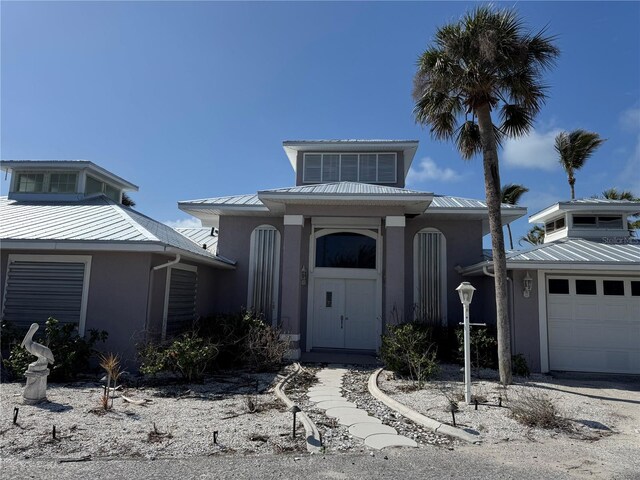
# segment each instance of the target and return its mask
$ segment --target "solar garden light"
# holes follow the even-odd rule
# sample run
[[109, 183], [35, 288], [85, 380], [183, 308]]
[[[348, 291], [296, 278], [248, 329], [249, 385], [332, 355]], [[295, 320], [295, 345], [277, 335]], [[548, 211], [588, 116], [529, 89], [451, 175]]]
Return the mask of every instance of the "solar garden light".
[[[469, 306], [472, 300], [475, 289], [469, 282], [463, 282], [455, 289], [457, 290], [462, 304], [463, 304], [464, 318], [464, 346], [465, 372], [464, 376], [465, 380], [465, 402], [470, 405], [471, 401], [471, 377], [470, 354], [470, 332], [469, 311]], [[477, 326], [481, 324], [473, 324]]]

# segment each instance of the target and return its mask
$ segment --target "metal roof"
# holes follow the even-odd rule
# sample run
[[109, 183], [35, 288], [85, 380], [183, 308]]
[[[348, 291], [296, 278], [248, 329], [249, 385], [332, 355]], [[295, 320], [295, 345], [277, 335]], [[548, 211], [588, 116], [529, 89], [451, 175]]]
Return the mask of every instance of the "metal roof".
[[199, 227], [197, 228], [175, 228], [175, 230], [189, 239], [202, 248], [206, 244], [206, 251], [215, 255], [217, 254], [218, 234], [214, 229], [207, 227]]
[[[615, 239], [609, 243], [577, 238], [568, 238], [549, 243], [536, 246], [525, 250], [507, 252], [507, 268], [541, 268], [546, 269], [561, 268], [565, 269], [579, 266], [584, 269], [590, 267], [607, 267], [614, 269], [623, 267], [637, 270], [640, 265], [640, 239], [633, 237], [629, 237], [622, 239]], [[493, 263], [490, 250], [483, 253], [489, 254], [487, 260], [465, 268], [464, 273], [474, 273], [480, 271], [484, 267], [491, 267]]]
[[[436, 209], [440, 208], [445, 209], [487, 209], [487, 203], [479, 200], [441, 195], [434, 195], [433, 200], [429, 208], [430, 209]], [[501, 204], [501, 209], [527, 210], [524, 207], [510, 204]]]
[[304, 185], [259, 191], [258, 194], [283, 193], [318, 195], [399, 195], [433, 195], [430, 193], [402, 188], [355, 182], [337, 182], [331, 183]]
[[261, 206], [264, 204], [259, 200], [257, 192], [254, 194], [239, 195], [218, 197], [183, 201], [177, 202], [180, 204], [190, 205], [194, 204], [207, 205], [227, 205], [240, 206], [244, 205], [249, 206]]
[[33, 202], [9, 200], [5, 197], [0, 197], [0, 241], [5, 245], [9, 242], [39, 242], [43, 241], [70, 242], [97, 242], [123, 249], [124, 245], [138, 244], [161, 245], [174, 248], [203, 260], [213, 260], [229, 264], [233, 262], [215, 255], [206, 250], [172, 228], [123, 205], [117, 203], [104, 196], [73, 202]]

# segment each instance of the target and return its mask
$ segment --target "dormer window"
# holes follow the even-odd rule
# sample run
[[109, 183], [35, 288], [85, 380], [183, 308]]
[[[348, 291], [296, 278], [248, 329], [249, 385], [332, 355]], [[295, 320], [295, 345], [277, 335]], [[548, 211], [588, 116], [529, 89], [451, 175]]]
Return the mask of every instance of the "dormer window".
[[623, 227], [622, 215], [617, 216], [607, 215], [608, 216], [592, 215], [573, 215], [573, 227], [579, 229], [579, 228], [590, 229], [622, 229]]
[[547, 234], [561, 229], [566, 227], [565, 226], [565, 217], [561, 217], [553, 221], [547, 222], [545, 225], [545, 230]]
[[95, 178], [89, 175], [87, 175], [86, 179], [85, 194], [89, 195], [94, 194], [102, 193], [114, 201], [119, 202], [120, 200], [120, 191], [110, 185]]
[[303, 183], [323, 183], [343, 181], [349, 181], [367, 183], [387, 183], [392, 184], [397, 182], [397, 159], [395, 153], [365, 153], [361, 154], [315, 153], [304, 153]]
[[62, 172], [58, 173], [17, 173], [16, 192], [25, 193], [72, 193], [76, 192], [77, 178], [77, 174], [69, 172]]

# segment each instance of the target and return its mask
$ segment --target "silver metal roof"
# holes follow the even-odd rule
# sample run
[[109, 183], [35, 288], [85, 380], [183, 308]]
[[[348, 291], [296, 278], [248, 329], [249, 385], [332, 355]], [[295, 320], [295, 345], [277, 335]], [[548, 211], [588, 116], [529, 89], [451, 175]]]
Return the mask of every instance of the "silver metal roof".
[[[440, 195], [434, 195], [433, 200], [429, 208], [430, 209], [439, 209], [437, 208], [446, 209], [487, 209], [487, 203], [480, 200]], [[501, 204], [501, 209], [505, 209], [526, 210], [522, 206], [518, 206], [509, 204]]]
[[220, 261], [226, 263], [234, 263], [209, 252], [172, 228], [123, 205], [116, 203], [104, 196], [73, 202], [33, 202], [9, 200], [5, 197], [0, 197], [0, 241], [4, 243], [12, 241], [99, 242], [103, 244], [158, 244], [174, 248], [203, 259]]
[[431, 195], [430, 193], [407, 189], [380, 185], [352, 182], [337, 182], [330, 183], [306, 185], [296, 186], [260, 191], [259, 194], [281, 193], [319, 195], [415, 195]]
[[244, 205], [249, 206], [261, 206], [264, 204], [259, 200], [257, 192], [254, 194], [239, 195], [218, 197], [183, 201], [180, 201], [179, 204], [192, 205], [227, 205], [240, 206]]
[[[214, 229], [207, 227], [200, 227], [196, 228], [175, 228], [176, 231], [188, 238], [200, 247], [207, 246], [206, 250], [210, 253], [217, 255], [218, 234]], [[212, 236], [212, 230], [214, 233]]]

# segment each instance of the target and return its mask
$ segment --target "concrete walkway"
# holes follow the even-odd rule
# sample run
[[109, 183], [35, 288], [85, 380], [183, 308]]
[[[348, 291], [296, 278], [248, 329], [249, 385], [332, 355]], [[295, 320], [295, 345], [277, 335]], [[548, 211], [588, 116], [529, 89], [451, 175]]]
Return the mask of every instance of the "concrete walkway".
[[330, 367], [321, 370], [316, 375], [319, 381], [317, 385], [309, 389], [307, 395], [310, 401], [319, 409], [324, 410], [326, 415], [331, 418], [336, 418], [339, 424], [349, 427], [349, 433], [355, 437], [364, 440], [365, 445], [375, 449], [382, 449], [388, 447], [400, 446], [417, 447], [417, 443], [413, 440], [398, 434], [396, 430], [389, 426], [383, 425], [381, 420], [371, 416], [364, 410], [360, 409], [353, 403], [346, 400], [342, 395], [342, 379], [347, 370], [342, 368], [334, 368]]

